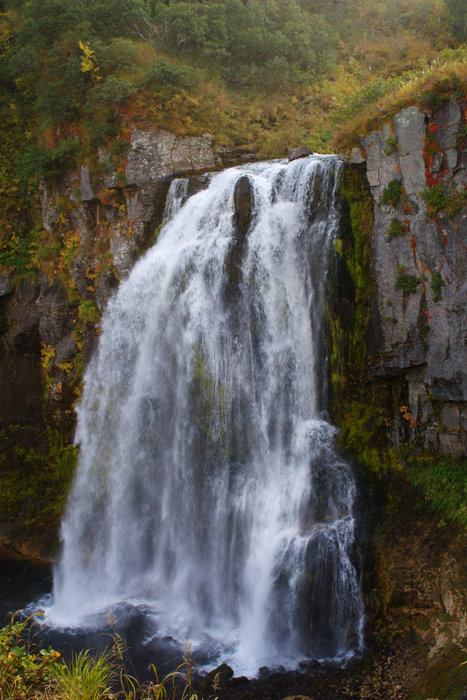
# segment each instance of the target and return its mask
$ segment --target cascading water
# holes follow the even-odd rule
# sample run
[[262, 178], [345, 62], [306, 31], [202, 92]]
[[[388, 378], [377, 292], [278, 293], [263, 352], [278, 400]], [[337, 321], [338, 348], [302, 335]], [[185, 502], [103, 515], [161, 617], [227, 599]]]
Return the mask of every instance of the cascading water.
[[[87, 370], [78, 419], [79, 467], [62, 527], [63, 551], [55, 576], [51, 619], [61, 625], [80, 625], [92, 615], [122, 601], [150, 609], [160, 633], [214, 648], [240, 672], [254, 673], [262, 664], [294, 667], [303, 658], [342, 658], [362, 648], [363, 609], [359, 578], [355, 565], [354, 481], [351, 469], [333, 449], [334, 428], [325, 419], [326, 370], [322, 325], [323, 296], [329, 246], [339, 221], [335, 200], [339, 162], [335, 157], [321, 155], [289, 163], [271, 162], [231, 169], [209, 177], [209, 186], [187, 200], [182, 185], [173, 182], [169, 207], [173, 218], [160, 233], [158, 241], [123, 282], [104, 315], [98, 349]], [[235, 224], [234, 191], [246, 177], [252, 197], [246, 232]]]

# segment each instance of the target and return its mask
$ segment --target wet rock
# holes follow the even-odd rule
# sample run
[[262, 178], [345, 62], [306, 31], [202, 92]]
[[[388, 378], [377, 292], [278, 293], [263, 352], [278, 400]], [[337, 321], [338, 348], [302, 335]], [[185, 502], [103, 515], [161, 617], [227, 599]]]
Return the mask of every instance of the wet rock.
[[249, 179], [245, 174], [237, 181], [234, 192], [234, 214], [233, 219], [234, 229], [234, 233], [230, 249], [225, 261], [227, 280], [225, 291], [225, 298], [227, 303], [234, 301], [238, 294], [239, 284], [241, 280], [241, 268], [247, 241], [247, 233], [251, 223], [251, 219], [253, 203], [253, 194]]
[[253, 200], [253, 194], [248, 176], [244, 175], [237, 181], [234, 192], [234, 214], [235, 226], [237, 234], [237, 239], [242, 238], [245, 236], [250, 226]]
[[190, 177], [188, 183], [187, 194], [187, 198], [207, 188], [209, 184], [209, 175], [196, 175]]
[[95, 296], [96, 305], [101, 313], [103, 313], [111, 296], [116, 290], [118, 288], [119, 280], [113, 270], [109, 269], [100, 278], [96, 287]]
[[293, 160], [309, 156], [310, 152], [308, 148], [304, 146], [300, 146], [288, 150], [288, 158], [289, 162], [293, 161]]
[[225, 689], [229, 680], [233, 677], [233, 671], [231, 667], [224, 663], [218, 667], [209, 672], [198, 684], [199, 690], [203, 692], [212, 692], [216, 693]]

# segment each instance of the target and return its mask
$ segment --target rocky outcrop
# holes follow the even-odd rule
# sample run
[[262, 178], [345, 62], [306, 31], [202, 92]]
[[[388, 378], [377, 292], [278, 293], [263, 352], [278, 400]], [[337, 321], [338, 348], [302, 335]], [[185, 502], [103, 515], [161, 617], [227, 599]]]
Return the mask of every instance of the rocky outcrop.
[[452, 97], [441, 110], [432, 115], [412, 105], [397, 114], [379, 130], [371, 132], [362, 139], [368, 179], [374, 201], [374, 221], [371, 237], [371, 262], [376, 291], [376, 301], [371, 310], [372, 335], [379, 340], [371, 350], [371, 372], [374, 378], [390, 379], [401, 377], [406, 385], [405, 407], [398, 418], [399, 428], [393, 431], [393, 445], [396, 449], [409, 431], [412, 447], [460, 457], [467, 454], [467, 218], [465, 189], [467, 184], [464, 105]]
[[[191, 174], [215, 169], [221, 163], [214, 153], [212, 139], [208, 133], [198, 137], [179, 137], [167, 132], [146, 132], [133, 128], [126, 160], [119, 168], [112, 164], [111, 154], [100, 149], [98, 163], [93, 172], [86, 164], [42, 191], [42, 222], [51, 240], [60, 241], [69, 267], [68, 294], [78, 300], [78, 312], [72, 322], [83, 326], [83, 354], [85, 363], [94, 349], [97, 322], [111, 295], [145, 249], [154, 241], [163, 219], [165, 200], [170, 182], [175, 176]], [[52, 343], [45, 335], [42, 340], [56, 349], [55, 365], [73, 358], [77, 349], [71, 337], [69, 323]], [[54, 312], [45, 314], [44, 331], [50, 323], [61, 324], [59, 303]], [[41, 294], [41, 300], [46, 301], [47, 294]], [[65, 299], [62, 304], [66, 307], [69, 301]], [[64, 382], [60, 376], [57, 381]]]

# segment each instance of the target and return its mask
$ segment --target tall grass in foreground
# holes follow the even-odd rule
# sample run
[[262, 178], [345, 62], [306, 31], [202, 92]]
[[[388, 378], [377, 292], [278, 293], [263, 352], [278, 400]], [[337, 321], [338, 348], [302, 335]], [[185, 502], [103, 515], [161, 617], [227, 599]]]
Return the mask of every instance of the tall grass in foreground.
[[51, 681], [50, 688], [53, 696], [65, 700], [97, 700], [115, 697], [111, 690], [112, 681], [115, 675], [115, 668], [112, 658], [107, 654], [92, 656], [89, 650], [85, 650], [73, 655], [69, 664], [63, 662], [53, 666], [51, 670]]
[[88, 649], [75, 654], [68, 663], [60, 658], [60, 653], [50, 648], [43, 649], [34, 639], [34, 622], [29, 618], [19, 622], [13, 617], [9, 624], [0, 629], [0, 700], [199, 700], [192, 686], [192, 662], [188, 651], [182, 664], [173, 672], [160, 679], [155, 666], [151, 665], [153, 680], [141, 683], [135, 673], [131, 676], [127, 671], [123, 653], [127, 651], [125, 642], [117, 633], [112, 638], [114, 643], [111, 650], [103, 654], [94, 654]]

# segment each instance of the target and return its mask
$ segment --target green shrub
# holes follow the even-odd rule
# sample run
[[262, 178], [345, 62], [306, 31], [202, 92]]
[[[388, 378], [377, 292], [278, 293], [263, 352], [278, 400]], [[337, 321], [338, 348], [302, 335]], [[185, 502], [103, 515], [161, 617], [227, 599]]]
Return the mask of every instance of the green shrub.
[[70, 137], [63, 139], [54, 149], [48, 149], [43, 146], [31, 143], [19, 151], [16, 157], [16, 167], [20, 179], [25, 185], [29, 183], [36, 186], [42, 178], [50, 182], [62, 173], [65, 169], [71, 169], [76, 166], [78, 153], [81, 145], [77, 139]]
[[460, 147], [462, 144], [467, 138], [467, 124], [464, 124], [460, 129], [456, 137], [456, 147]]
[[385, 143], [385, 146], [383, 150], [383, 153], [387, 156], [391, 155], [395, 150], [397, 145], [397, 138], [398, 137], [395, 136], [388, 138]]
[[400, 289], [407, 293], [415, 293], [420, 282], [420, 279], [410, 274], [405, 272], [404, 268], [398, 268], [395, 286]]
[[394, 207], [397, 207], [401, 200], [403, 193], [403, 188], [402, 184], [399, 180], [393, 179], [395, 180], [390, 181], [383, 191], [380, 197], [379, 202], [380, 205], [390, 205]]
[[406, 233], [408, 229], [406, 225], [402, 223], [395, 217], [391, 219], [388, 229], [388, 235], [387, 237], [389, 241], [391, 238], [403, 236]]
[[441, 300], [441, 292], [442, 288], [445, 284], [444, 280], [438, 272], [434, 272], [432, 276], [431, 287], [434, 293], [433, 301], [437, 302]]
[[408, 471], [408, 478], [421, 492], [426, 500], [430, 501], [445, 521], [453, 522], [467, 529], [467, 461], [459, 461], [447, 456], [439, 460], [430, 463], [417, 466]]
[[6, 240], [0, 242], [0, 267], [6, 267], [13, 270], [15, 279], [17, 281], [24, 278], [33, 277], [37, 271], [36, 265], [34, 259], [37, 248], [38, 232], [34, 229], [30, 229], [23, 231], [15, 232]]
[[36, 650], [28, 640], [28, 630], [29, 620], [15, 622], [13, 618], [8, 625], [0, 629], [0, 698], [7, 700], [25, 700], [29, 698], [46, 698], [45, 692], [51, 680], [53, 668], [60, 654], [51, 648]]
[[80, 320], [85, 323], [94, 324], [98, 323], [100, 319], [100, 313], [94, 301], [92, 300], [86, 300], [81, 303], [79, 307], [78, 314]]
[[450, 195], [446, 183], [439, 183], [419, 193], [422, 199], [426, 202], [427, 208], [427, 214], [429, 218], [434, 218], [441, 215], [447, 218], [453, 218], [465, 205], [467, 201], [467, 187], [459, 191], [455, 191]]

